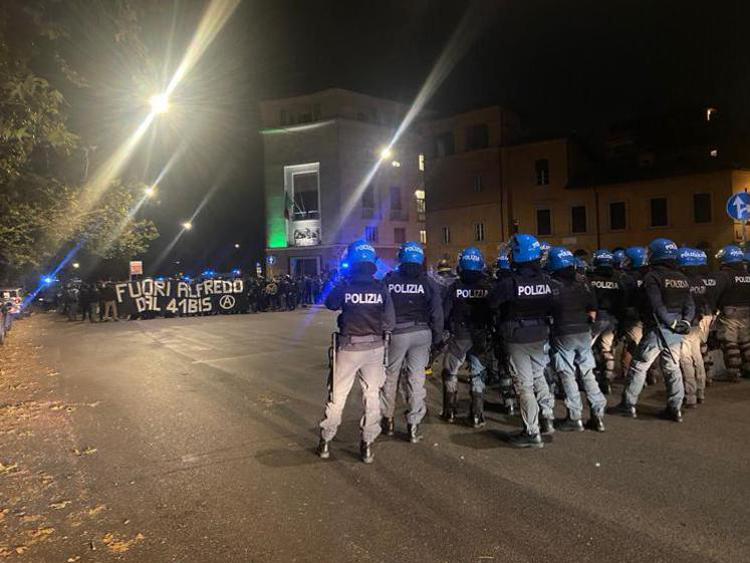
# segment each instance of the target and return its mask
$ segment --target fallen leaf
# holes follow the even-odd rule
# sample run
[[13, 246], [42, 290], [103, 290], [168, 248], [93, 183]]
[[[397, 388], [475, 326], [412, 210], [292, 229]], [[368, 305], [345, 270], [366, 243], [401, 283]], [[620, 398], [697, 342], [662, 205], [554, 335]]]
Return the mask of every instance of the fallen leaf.
[[51, 508], [58, 510], [62, 509], [66, 507], [71, 504], [72, 501], [68, 500], [65, 500], [49, 504]]
[[51, 527], [45, 528], [39, 528], [35, 530], [28, 531], [27, 534], [31, 537], [35, 539], [48, 536], [54, 533], [55, 529]]
[[89, 509], [88, 511], [88, 515], [90, 516], [94, 516], [98, 514], [107, 508], [106, 505], [98, 505], [97, 507]]
[[87, 447], [82, 450], [77, 449], [79, 448], [75, 448], [74, 447], [73, 452], [76, 456], [91, 455], [97, 452], [97, 448], [95, 448]]
[[127, 551], [136, 544], [146, 538], [143, 534], [139, 533], [132, 539], [127, 539], [112, 532], [106, 534], [102, 539], [102, 541], [112, 553], [123, 553]]

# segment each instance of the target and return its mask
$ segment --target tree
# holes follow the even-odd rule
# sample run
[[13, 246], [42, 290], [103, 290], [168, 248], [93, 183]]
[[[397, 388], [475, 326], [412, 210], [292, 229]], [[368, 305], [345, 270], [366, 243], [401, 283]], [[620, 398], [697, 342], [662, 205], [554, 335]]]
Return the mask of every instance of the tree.
[[[65, 8], [62, 3], [22, 0], [4, 0], [0, 5], [0, 281], [7, 282], [44, 265], [66, 248], [78, 243], [90, 255], [105, 259], [133, 256], [144, 252], [157, 233], [152, 222], [130, 216], [138, 197], [142, 195], [143, 186], [135, 182], [116, 179], [106, 186], [95, 206], [84, 208], [87, 155], [86, 143], [81, 134], [70, 130], [67, 117], [71, 108], [62, 92], [67, 88], [74, 92], [88, 88], [87, 80], [69, 65], [60, 43], [69, 33], [62, 19], [53, 20]], [[127, 2], [116, 2], [112, 30], [116, 41], [137, 42], [136, 13]]]

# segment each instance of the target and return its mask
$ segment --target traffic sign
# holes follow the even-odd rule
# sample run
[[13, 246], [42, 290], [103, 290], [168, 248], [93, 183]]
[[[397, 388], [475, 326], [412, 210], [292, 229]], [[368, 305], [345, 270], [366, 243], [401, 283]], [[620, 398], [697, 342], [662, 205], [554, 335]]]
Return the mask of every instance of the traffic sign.
[[750, 194], [743, 192], [739, 192], [732, 195], [728, 200], [726, 209], [729, 216], [736, 221], [746, 221], [750, 220]]
[[276, 262], [276, 256], [272, 255], [268, 255], [266, 258], [267, 263], [270, 265], [274, 265]]

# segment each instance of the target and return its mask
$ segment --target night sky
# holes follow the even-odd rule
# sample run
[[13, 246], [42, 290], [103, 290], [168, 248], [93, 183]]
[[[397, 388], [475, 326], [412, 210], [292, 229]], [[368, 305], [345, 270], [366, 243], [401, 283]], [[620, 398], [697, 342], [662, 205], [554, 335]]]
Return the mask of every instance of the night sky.
[[[162, 234], [145, 260], [152, 261], [175, 236], [178, 221], [190, 215], [213, 184], [217, 188], [197, 218], [194, 230], [179, 242], [170, 258], [194, 263], [194, 268], [238, 263], [243, 268], [257, 260], [263, 244], [262, 185], [262, 156], [257, 117], [257, 102], [261, 99], [305, 93], [336, 86], [410, 103], [468, 7], [470, 2], [414, 0], [362, 2], [352, 0], [339, 2], [267, 0], [244, 2], [176, 97], [176, 105], [182, 100], [189, 111], [170, 117], [187, 121], [156, 136], [148, 165], [142, 156], [137, 162], [151, 178], [183, 142], [186, 151], [161, 184], [159, 203], [145, 213], [155, 219]], [[475, 22], [472, 43], [428, 105], [442, 114], [499, 102], [520, 114], [525, 131], [533, 137], [600, 130], [613, 121], [698, 106], [713, 105], [743, 128], [749, 122], [750, 62], [746, 29], [750, 10], [747, 2], [698, 2], [651, 0], [515, 0], [474, 4]], [[195, 24], [199, 3], [179, 2], [174, 35], [186, 40]], [[155, 18], [147, 24], [151, 34], [171, 21]], [[174, 41], [173, 52], [179, 52], [180, 41]]]

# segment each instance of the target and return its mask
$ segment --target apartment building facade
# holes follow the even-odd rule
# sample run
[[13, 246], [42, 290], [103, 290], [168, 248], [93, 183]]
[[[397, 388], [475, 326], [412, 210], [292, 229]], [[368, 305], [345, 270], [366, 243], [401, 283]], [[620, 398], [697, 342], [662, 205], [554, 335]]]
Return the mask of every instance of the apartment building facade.
[[330, 89], [308, 95], [262, 102], [260, 107], [264, 153], [264, 181], [266, 224], [266, 258], [270, 273], [314, 274], [339, 268], [345, 248], [353, 240], [364, 238], [375, 246], [384, 268], [394, 264], [399, 245], [405, 241], [425, 239], [424, 225], [425, 217], [421, 137], [407, 133], [385, 155], [382, 150], [390, 144], [396, 129], [409, 108], [405, 105], [341, 89]]

